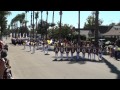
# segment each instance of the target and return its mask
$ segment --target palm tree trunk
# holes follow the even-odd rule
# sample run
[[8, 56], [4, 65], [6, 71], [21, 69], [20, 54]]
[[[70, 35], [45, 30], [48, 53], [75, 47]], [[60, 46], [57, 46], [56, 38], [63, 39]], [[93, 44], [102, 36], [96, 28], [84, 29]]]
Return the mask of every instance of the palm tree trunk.
[[[41, 33], [42, 31], [42, 15], [43, 11], [41, 11]], [[41, 34], [41, 35], [44, 40], [44, 35]]]
[[47, 27], [48, 15], [48, 10], [46, 13], [47, 17], [46, 15], [46, 41], [47, 39]]
[[36, 19], [36, 39], [37, 37], [37, 17]]
[[33, 38], [35, 38], [34, 33], [35, 35], [34, 28], [34, 10], [33, 13]]
[[61, 38], [61, 28], [62, 16], [62, 11], [60, 11], [60, 24], [59, 35], [59, 42]]

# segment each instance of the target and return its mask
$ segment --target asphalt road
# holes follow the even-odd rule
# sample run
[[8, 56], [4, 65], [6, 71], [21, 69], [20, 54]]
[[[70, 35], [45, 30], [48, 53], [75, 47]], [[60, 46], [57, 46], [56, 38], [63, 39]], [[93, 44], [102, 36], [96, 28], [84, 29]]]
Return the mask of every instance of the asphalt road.
[[[9, 48], [8, 57], [10, 61], [10, 63], [12, 67], [12, 71], [14, 79], [117, 79], [119, 78], [120, 80], [120, 61], [117, 61], [113, 58], [108, 57], [110, 56], [104, 56], [105, 60], [104, 58], [103, 62], [99, 62], [96, 57], [96, 61], [89, 61], [91, 60], [83, 61], [53, 61], [54, 59], [54, 53], [53, 51], [49, 51], [49, 54], [51, 55], [44, 55], [44, 53], [40, 51], [42, 50], [38, 50], [33, 54], [32, 55], [30, 51], [29, 53], [29, 49], [27, 46], [26, 50], [23, 50], [23, 46], [15, 46], [11, 44], [9, 44]], [[8, 41], [4, 40], [8, 43], [10, 43], [10, 39], [6, 40]]]

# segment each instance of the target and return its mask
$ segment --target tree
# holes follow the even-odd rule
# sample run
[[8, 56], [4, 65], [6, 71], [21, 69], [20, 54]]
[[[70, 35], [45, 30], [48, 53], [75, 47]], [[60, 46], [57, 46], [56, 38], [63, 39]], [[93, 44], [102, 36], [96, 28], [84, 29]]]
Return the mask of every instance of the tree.
[[9, 11], [0, 11], [0, 25], [1, 35], [0, 39], [2, 40], [2, 36], [5, 29], [6, 31], [7, 25], [7, 16], [11, 14], [11, 12]]
[[[95, 12], [92, 12], [92, 15], [88, 16], [89, 17], [85, 20], [87, 20], [84, 25], [84, 28], [86, 28], [84, 29], [91, 28], [93, 29], [95, 25]], [[101, 25], [103, 22], [103, 20], [99, 19], [99, 21], [98, 25]]]
[[[109, 26], [113, 26], [117, 24], [115, 23], [113, 23], [113, 22], [109, 24]], [[119, 23], [118, 24], [119, 26]]]

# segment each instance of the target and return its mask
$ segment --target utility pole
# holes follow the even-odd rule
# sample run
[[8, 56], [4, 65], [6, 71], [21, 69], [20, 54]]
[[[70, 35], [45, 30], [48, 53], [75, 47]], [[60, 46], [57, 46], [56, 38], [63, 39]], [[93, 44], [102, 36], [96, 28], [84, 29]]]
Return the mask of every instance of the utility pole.
[[99, 11], [96, 11], [95, 16], [95, 44], [97, 48], [98, 46], [98, 31], [99, 27], [98, 29], [99, 25], [99, 18], [98, 20], [99, 16]]
[[80, 44], [80, 11], [78, 11], [78, 34], [79, 32], [78, 37], [78, 44]]

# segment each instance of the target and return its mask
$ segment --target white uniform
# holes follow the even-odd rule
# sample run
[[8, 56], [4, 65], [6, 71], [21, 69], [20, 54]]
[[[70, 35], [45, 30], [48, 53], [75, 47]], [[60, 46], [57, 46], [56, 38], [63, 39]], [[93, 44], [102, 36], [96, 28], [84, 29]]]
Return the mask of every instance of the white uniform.
[[61, 60], [63, 60], [63, 59], [64, 47], [62, 47], [64, 46], [60, 47], [61, 56]]
[[36, 43], [34, 41], [33, 46], [33, 53], [35, 53], [35, 47]]
[[94, 46], [92, 51], [93, 53], [93, 58], [95, 61], [95, 56], [97, 52], [96, 48]]
[[82, 49], [83, 60], [84, 58], [85, 60], [85, 54], [86, 50], [84, 46]]
[[46, 53], [44, 54], [48, 54], [48, 44], [45, 44], [45, 49]]
[[55, 53], [55, 59], [57, 60], [58, 57], [59, 47], [55, 47], [54, 49]]
[[91, 47], [89, 47], [87, 48], [88, 54], [88, 59], [92, 60], [91, 59]]
[[65, 48], [66, 52], [66, 56], [68, 60], [69, 52], [69, 47], [67, 47]]
[[77, 61], [79, 59], [80, 47], [77, 47], [76, 49], [77, 57]]
[[102, 60], [102, 49], [99, 49], [98, 54], [98, 59], [101, 60]]
[[73, 53], [75, 52], [75, 48], [73, 47], [71, 47], [71, 61], [73, 58]]

